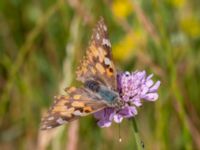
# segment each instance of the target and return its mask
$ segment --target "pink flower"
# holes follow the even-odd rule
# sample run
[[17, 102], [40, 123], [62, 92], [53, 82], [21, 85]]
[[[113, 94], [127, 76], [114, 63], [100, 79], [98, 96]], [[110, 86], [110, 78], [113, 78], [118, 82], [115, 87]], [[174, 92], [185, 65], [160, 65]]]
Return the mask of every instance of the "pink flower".
[[124, 118], [128, 118], [133, 117], [138, 114], [137, 113], [137, 107], [141, 106], [142, 104], [142, 100], [150, 101], [154, 101], [158, 99], [158, 95], [157, 91], [160, 85], [160, 81], [158, 81], [154, 84], [153, 80], [151, 79], [153, 76], [152, 74], [148, 76], [146, 76], [146, 72], [144, 71], [134, 71], [136, 72], [128, 73], [130, 72], [121, 73], [117, 75], [118, 89], [119, 94], [121, 98], [121, 101], [125, 101], [123, 107], [108, 107], [100, 111], [95, 113], [94, 116], [98, 121], [98, 125], [101, 127], [109, 127], [111, 124], [113, 120], [117, 123], [121, 123], [123, 119]]

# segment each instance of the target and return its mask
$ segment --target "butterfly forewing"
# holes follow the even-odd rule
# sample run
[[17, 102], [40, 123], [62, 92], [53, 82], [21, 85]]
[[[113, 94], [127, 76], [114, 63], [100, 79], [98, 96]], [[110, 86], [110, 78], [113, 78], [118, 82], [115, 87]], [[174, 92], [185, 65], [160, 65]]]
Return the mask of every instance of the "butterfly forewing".
[[78, 88], [72, 87], [66, 89], [67, 95], [57, 96], [56, 95], [55, 100], [53, 105], [50, 109], [47, 115], [42, 119], [42, 123], [41, 128], [43, 130], [50, 129], [72, 121], [77, 119], [82, 116], [86, 116], [87, 115], [98, 111], [102, 109], [106, 106], [100, 99], [93, 94], [89, 91], [83, 88]]
[[116, 70], [115, 68], [112, 60], [111, 45], [108, 35], [107, 27], [102, 17], [94, 29], [93, 32], [90, 44], [86, 52], [86, 56], [82, 61], [80, 65], [77, 70], [77, 79], [83, 82], [83, 83], [89, 79], [93, 78], [99, 80], [109, 88], [113, 90], [116, 90]]

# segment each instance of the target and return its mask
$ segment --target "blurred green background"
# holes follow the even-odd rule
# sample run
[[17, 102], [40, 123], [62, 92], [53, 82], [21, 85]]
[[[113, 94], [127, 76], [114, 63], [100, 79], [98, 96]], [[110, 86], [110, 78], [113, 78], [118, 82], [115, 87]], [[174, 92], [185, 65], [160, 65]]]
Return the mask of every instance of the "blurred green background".
[[145, 70], [149, 73], [155, 73], [154, 79], [158, 79], [162, 82], [159, 92], [160, 98], [154, 103], [146, 103], [139, 109], [139, 113], [136, 118], [140, 134], [147, 150], [191, 150], [200, 149], [200, 52], [200, 1], [195, 0], [101, 0], [22, 0], [1, 0], [0, 3], [0, 149], [4, 150], [25, 149], [23, 150], [46, 149], [66, 149], [70, 150], [79, 149], [103, 150], [110, 149], [123, 149], [127, 150], [136, 149], [136, 146], [130, 121], [124, 120], [121, 126], [122, 143], [118, 142], [119, 135], [118, 130], [118, 125], [114, 124], [109, 128], [100, 129], [91, 115], [80, 120], [48, 132], [39, 132], [39, 126], [41, 117], [47, 110], [53, 101], [53, 96], [63, 92], [64, 87], [71, 85], [80, 85], [75, 79], [75, 73], [76, 67], [84, 54], [94, 26], [100, 16], [104, 17], [108, 27], [113, 50], [113, 54], [115, 62], [119, 70]]

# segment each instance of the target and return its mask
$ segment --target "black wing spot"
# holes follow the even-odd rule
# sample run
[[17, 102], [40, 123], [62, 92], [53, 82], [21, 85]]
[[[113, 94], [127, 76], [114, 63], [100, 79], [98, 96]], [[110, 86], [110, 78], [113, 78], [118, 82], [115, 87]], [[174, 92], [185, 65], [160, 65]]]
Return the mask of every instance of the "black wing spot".
[[108, 69], [110, 70], [108, 71], [113, 72], [113, 69], [111, 68]]

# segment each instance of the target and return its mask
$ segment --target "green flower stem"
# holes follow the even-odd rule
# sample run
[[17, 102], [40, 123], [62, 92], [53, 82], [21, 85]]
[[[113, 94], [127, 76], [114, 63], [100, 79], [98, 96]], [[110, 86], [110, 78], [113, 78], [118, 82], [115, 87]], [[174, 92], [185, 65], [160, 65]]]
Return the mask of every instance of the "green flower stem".
[[132, 121], [133, 129], [136, 142], [137, 148], [137, 150], [144, 150], [144, 145], [140, 138], [138, 131], [138, 130], [135, 118], [133, 116]]

